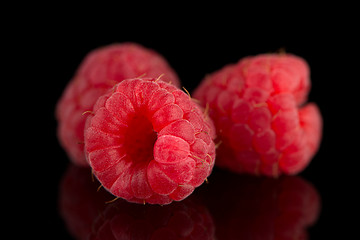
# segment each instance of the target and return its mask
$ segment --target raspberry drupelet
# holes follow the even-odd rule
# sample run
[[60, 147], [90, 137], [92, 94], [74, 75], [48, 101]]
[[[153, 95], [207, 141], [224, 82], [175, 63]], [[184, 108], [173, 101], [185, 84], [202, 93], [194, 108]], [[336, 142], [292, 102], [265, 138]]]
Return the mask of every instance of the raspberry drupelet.
[[216, 141], [221, 142], [217, 152], [217, 165], [240, 173], [247, 173], [257, 175], [278, 176], [282, 174], [295, 174], [301, 171], [307, 166], [319, 147], [322, 130], [322, 119], [318, 107], [313, 103], [305, 104], [310, 88], [309, 68], [307, 64], [302, 58], [289, 54], [264, 54], [256, 56], [244, 58], [237, 63], [228, 65], [216, 72], [206, 77], [192, 95], [200, 101], [203, 106], [209, 108], [209, 115], [213, 119], [216, 129], [218, 138]]
[[180, 86], [180, 82], [176, 74], [163, 57], [154, 51], [146, 48], [134, 43], [122, 43], [101, 47], [90, 52], [84, 59], [73, 78], [67, 86], [57, 105], [56, 113], [56, 117], [58, 121], [58, 137], [61, 144], [67, 153], [72, 162], [80, 166], [88, 166], [84, 154], [84, 127], [86, 119], [86, 113], [92, 111], [93, 106], [98, 98], [104, 94], [117, 83], [125, 79], [139, 77], [139, 76], [154, 77], [162, 76], [161, 81], [170, 82], [176, 86]]
[[215, 145], [213, 141], [215, 137], [215, 131], [211, 121], [195, 102], [181, 90], [172, 85], [154, 78], [136, 78], [122, 81], [100, 98], [94, 106], [93, 114], [89, 115], [85, 127], [85, 154], [94, 174], [105, 188], [114, 195], [132, 202], [156, 204], [170, 204], [173, 200], [179, 201], [185, 198], [193, 192], [194, 188], [202, 184], [212, 171], [215, 158]]

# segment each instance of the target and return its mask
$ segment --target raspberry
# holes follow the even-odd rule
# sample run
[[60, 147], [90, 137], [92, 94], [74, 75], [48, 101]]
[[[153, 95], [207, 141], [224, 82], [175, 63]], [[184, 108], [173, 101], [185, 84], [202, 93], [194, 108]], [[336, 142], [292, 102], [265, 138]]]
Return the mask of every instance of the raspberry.
[[322, 120], [318, 107], [312, 103], [302, 106], [306, 101], [310, 87], [309, 70], [308, 66], [304, 60], [296, 56], [288, 54], [265, 54], [246, 58], [235, 64], [229, 65], [205, 78], [199, 87], [195, 90], [194, 97], [201, 101], [203, 106], [208, 106], [210, 116], [214, 121], [218, 137], [217, 141], [221, 142], [217, 154], [217, 165], [241, 173], [272, 176], [277, 176], [281, 174], [296, 174], [305, 168], [318, 149], [320, 143], [322, 127]]
[[194, 188], [202, 184], [212, 170], [215, 156], [214, 131], [211, 120], [207, 118], [197, 105], [182, 91], [170, 84], [150, 78], [142, 78], [123, 80], [106, 94], [99, 98], [93, 109], [94, 115], [89, 116], [85, 128], [85, 153], [94, 174], [106, 189], [114, 195], [125, 199], [131, 202], [158, 204], [168, 204], [174, 200], [178, 201], [183, 199], [193, 192]]
[[157, 77], [161, 76], [162, 81], [170, 82], [179, 87], [179, 81], [177, 76], [162, 56], [155, 52], [133, 43], [123, 43], [110, 45], [94, 50], [87, 55], [81, 64], [72, 80], [68, 85], [58, 103], [56, 111], [56, 115], [58, 122], [58, 135], [60, 143], [68, 154], [71, 160], [76, 164], [84, 166], [88, 166], [84, 154], [84, 125], [87, 117], [82, 114], [92, 110], [93, 106], [98, 98], [104, 94], [117, 83], [125, 79], [137, 77], [144, 75], [148, 77]]

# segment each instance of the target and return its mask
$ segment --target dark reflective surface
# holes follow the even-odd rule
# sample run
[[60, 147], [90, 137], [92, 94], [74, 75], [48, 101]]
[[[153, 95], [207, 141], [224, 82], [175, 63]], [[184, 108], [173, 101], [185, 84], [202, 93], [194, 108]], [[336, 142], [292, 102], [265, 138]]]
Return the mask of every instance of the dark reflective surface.
[[110, 203], [108, 201], [115, 198], [102, 189], [97, 190], [99, 183], [91, 180], [88, 169], [79, 168], [74, 166], [70, 166], [67, 171], [60, 185], [59, 205], [60, 213], [71, 235], [78, 239], [188, 239], [214, 239], [214, 225], [210, 214], [206, 206], [196, 197], [190, 197], [183, 201], [164, 206], [154, 205], [145, 205], [129, 203], [124, 200], [120, 199]]
[[[54, 12], [40, 11], [48, 16], [33, 24], [32, 17], [20, 22], [19, 29], [11, 24], [7, 27], [20, 35], [4, 34], [3, 38], [15, 43], [14, 47], [5, 45], [5, 49], [11, 49], [11, 56], [6, 62], [17, 67], [5, 85], [12, 86], [12, 96], [22, 99], [21, 107], [9, 98], [4, 104], [6, 110], [3, 118], [13, 133], [6, 138], [5, 150], [10, 149], [13, 154], [9, 161], [3, 156], [4, 168], [2, 199], [6, 200], [3, 209], [7, 209], [12, 218], [5, 218], [4, 239], [22, 239], [19, 235], [24, 234], [24, 239], [71, 239], [69, 231], [69, 220], [59, 215], [59, 182], [69, 162], [66, 154], [60, 146], [56, 134], [57, 123], [54, 116], [55, 105], [86, 53], [97, 47], [117, 42], [134, 41], [161, 53], [180, 76], [183, 85], [191, 93], [206, 75], [219, 69], [227, 64], [237, 62], [241, 57], [276, 51], [281, 48], [285, 48], [286, 52], [301, 56], [308, 61], [311, 69], [312, 87], [308, 101], [318, 103], [323, 115], [324, 123], [324, 135], [319, 152], [301, 175], [315, 186], [321, 197], [321, 214], [315, 224], [307, 229], [310, 239], [356, 239], [359, 234], [358, 208], [360, 200], [357, 193], [359, 189], [359, 170], [356, 166], [359, 158], [357, 129], [359, 125], [357, 115], [359, 90], [353, 84], [359, 76], [358, 55], [356, 54], [359, 44], [354, 30], [356, 14], [349, 14], [344, 18], [335, 18], [333, 12], [340, 12], [342, 4], [336, 4], [336, 11], [321, 11], [309, 6], [306, 14], [285, 14], [281, 10], [272, 15], [277, 21], [271, 22], [272, 16], [257, 24], [252, 24], [254, 18], [241, 20], [238, 8], [236, 14], [231, 14], [225, 10], [220, 12], [232, 17], [231, 19], [218, 17], [219, 11], [207, 12], [201, 19], [196, 11], [196, 21], [186, 25], [180, 16], [169, 20], [159, 11], [152, 12], [145, 18], [133, 11], [130, 18], [121, 13], [115, 15], [116, 22], [106, 19], [101, 24], [98, 17], [92, 24], [80, 17], [80, 21], [59, 21], [58, 17], [51, 19]], [[207, 190], [214, 189], [213, 184], [223, 185], [218, 169], [214, 169], [214, 173], [209, 178], [209, 184], [205, 184], [196, 190], [193, 195], [209, 195]], [[221, 240], [218, 213], [213, 212], [217, 205], [206, 206], [213, 219], [215, 235]], [[229, 190], [235, 199], [239, 199], [242, 194]], [[74, 211], [72, 226], [81, 224], [80, 220], [76, 220]], [[231, 204], [224, 206], [219, 204], [218, 209], [225, 208], [231, 211]], [[210, 199], [221, 198], [222, 194], [214, 193]], [[142, 24], [132, 24], [132, 19], [139, 19]], [[80, 206], [89, 204], [86, 197]], [[309, 15], [315, 16], [306, 25]], [[112, 200], [113, 196], [107, 196], [104, 201]], [[158, 17], [158, 22], [150, 21], [153, 17]], [[85, 180], [92, 179], [89, 171]], [[21, 31], [24, 24], [26, 31]], [[98, 185], [94, 184], [95, 193]], [[237, 223], [236, 229], [242, 227]], [[7, 236], [5, 230], [10, 230]]]
[[215, 168], [209, 179], [209, 184], [205, 183], [184, 201], [176, 202], [166, 206], [133, 204], [120, 199], [110, 202], [114, 197], [103, 189], [98, 189], [99, 184], [96, 180], [92, 179], [90, 170], [70, 165], [63, 177], [59, 187], [59, 213], [70, 235], [77, 239], [160, 239], [195, 239], [200, 240], [215, 239], [309, 239], [308, 228], [314, 225], [319, 217], [321, 201], [318, 192], [310, 183], [298, 176], [286, 176], [276, 179], [242, 176]]
[[299, 176], [284, 176], [277, 179], [250, 177], [252, 176], [241, 176], [224, 172], [220, 172], [213, 178], [214, 184], [209, 186], [209, 191], [203, 191], [207, 206], [213, 218], [215, 225], [217, 239], [308, 239], [307, 228], [315, 224], [318, 218], [320, 211], [320, 196], [314, 187]]

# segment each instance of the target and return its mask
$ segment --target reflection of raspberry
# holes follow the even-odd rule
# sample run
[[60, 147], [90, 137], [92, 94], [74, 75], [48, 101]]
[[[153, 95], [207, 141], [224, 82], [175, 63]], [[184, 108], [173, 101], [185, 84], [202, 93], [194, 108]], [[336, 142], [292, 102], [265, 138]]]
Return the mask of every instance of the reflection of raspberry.
[[111, 195], [104, 191], [100, 193], [97, 190], [99, 183], [91, 181], [90, 169], [86, 168], [78, 167], [74, 165], [70, 165], [62, 178], [59, 188], [59, 197], [58, 201], [60, 214], [70, 234], [77, 239], [87, 239], [85, 238], [92, 230], [92, 226], [94, 219], [98, 217], [99, 213], [103, 211], [105, 207], [105, 202], [111, 199]]
[[170, 82], [178, 87], [179, 81], [177, 76], [163, 57], [153, 51], [136, 44], [130, 43], [115, 44], [100, 48], [90, 52], [82, 62], [73, 79], [68, 85], [58, 103], [56, 113], [58, 121], [58, 134], [59, 140], [73, 162], [79, 165], [87, 165], [84, 154], [84, 127], [86, 116], [81, 115], [87, 111], [91, 111], [94, 104], [98, 98], [117, 83], [125, 79], [137, 77], [144, 75], [147, 77], [158, 77], [162, 75], [161, 81]]
[[[206, 191], [201, 195], [206, 202], [215, 224], [216, 234], [216, 239], [220, 240], [225, 239], [304, 239], [308, 239], [307, 228], [314, 225], [318, 219], [321, 207], [321, 200], [319, 195], [314, 186], [298, 176], [282, 176], [276, 179], [241, 175], [231, 173], [224, 171], [215, 171], [213, 177], [219, 181], [212, 181], [206, 187]], [[219, 197], [212, 197], [215, 195]]]
[[166, 206], [133, 204], [120, 199], [112, 203], [106, 202], [113, 197], [106, 191], [97, 191], [99, 183], [91, 180], [89, 169], [84, 168], [72, 165], [67, 170], [60, 184], [59, 199], [59, 210], [67, 229], [74, 238], [79, 239], [154, 239], [158, 240], [165, 239], [183, 239], [212, 240], [214, 235], [214, 228], [211, 216], [197, 194], [192, 195], [184, 201], [176, 202]]
[[164, 206], [158, 206], [150, 205], [144, 206], [136, 204], [132, 204], [122, 200], [120, 200], [108, 206], [94, 222], [92, 231], [87, 239], [134, 239], [165, 240], [214, 240], [214, 228], [211, 216], [205, 207], [200, 204], [196, 199], [189, 198], [184, 201]]
[[181, 200], [188, 196], [193, 190], [203, 182], [210, 173], [214, 164], [215, 148], [213, 141], [214, 135], [214, 130], [209, 118], [205, 118], [204, 114], [194, 102], [184, 92], [169, 84], [155, 79], [131, 79], [123, 81], [100, 98], [94, 106], [94, 115], [89, 116], [85, 128], [85, 149], [86, 155], [95, 175], [107, 190], [117, 196], [132, 202], [159, 204], [167, 204], [174, 200]]
[[296, 56], [283, 54], [279, 55], [271, 54], [265, 54], [253, 57], [248, 57], [233, 65], [229, 65], [207, 77], [197, 89], [194, 94], [195, 98], [199, 99], [202, 104], [209, 107], [209, 113], [214, 122], [221, 144], [218, 150], [217, 164], [237, 172], [242, 172], [272, 176], [277, 176], [282, 173], [289, 174], [295, 174], [304, 169], [318, 149], [321, 136], [322, 121], [319, 110], [315, 104], [309, 104], [299, 108], [306, 100], [310, 85], [308, 66], [304, 60]]

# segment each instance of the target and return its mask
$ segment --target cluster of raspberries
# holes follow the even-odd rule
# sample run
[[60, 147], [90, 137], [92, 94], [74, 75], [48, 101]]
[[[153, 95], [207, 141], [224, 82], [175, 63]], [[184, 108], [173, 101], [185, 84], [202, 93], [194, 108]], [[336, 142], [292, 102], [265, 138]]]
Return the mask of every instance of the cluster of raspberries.
[[74, 164], [81, 166], [90, 166], [93, 173], [105, 189], [114, 195], [130, 202], [157, 204], [166, 204], [184, 199], [206, 180], [212, 171], [217, 153], [216, 165], [236, 172], [276, 177], [282, 174], [296, 174], [305, 168], [318, 149], [321, 137], [322, 123], [320, 112], [316, 105], [312, 103], [304, 105], [310, 88], [309, 69], [304, 59], [288, 54], [266, 54], [245, 58], [206, 77], [195, 91], [192, 98], [188, 92], [181, 89], [179, 78], [163, 57], [154, 51], [133, 43], [123, 43], [102, 47], [89, 53], [66, 88], [57, 105], [56, 111], [59, 141]]

